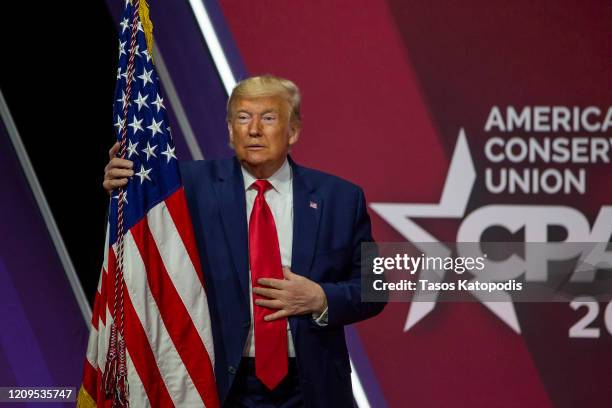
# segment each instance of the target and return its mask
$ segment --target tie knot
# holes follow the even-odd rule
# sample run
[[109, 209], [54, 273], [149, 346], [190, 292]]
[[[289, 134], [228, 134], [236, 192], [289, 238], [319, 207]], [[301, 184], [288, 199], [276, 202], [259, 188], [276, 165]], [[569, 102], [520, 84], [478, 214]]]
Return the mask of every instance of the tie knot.
[[272, 187], [271, 183], [267, 180], [256, 180], [252, 185], [258, 192], [258, 194], [262, 194], [264, 193]]

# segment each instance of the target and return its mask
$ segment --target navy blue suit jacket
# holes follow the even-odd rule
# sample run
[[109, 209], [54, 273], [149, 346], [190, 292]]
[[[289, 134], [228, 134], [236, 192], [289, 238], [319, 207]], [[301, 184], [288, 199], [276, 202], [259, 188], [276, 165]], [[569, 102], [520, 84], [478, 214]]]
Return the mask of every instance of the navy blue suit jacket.
[[[295, 347], [301, 389], [308, 407], [344, 407], [354, 405], [350, 377], [350, 367], [343, 326], [377, 315], [383, 308], [385, 303], [361, 303], [360, 243], [373, 240], [363, 192], [358, 186], [325, 173], [299, 166], [289, 159], [293, 172], [294, 217], [292, 259], [291, 270], [320, 284], [326, 294], [328, 305], [328, 326], [317, 326], [310, 315], [289, 317], [289, 322]], [[181, 173], [200, 255], [210, 309], [215, 350], [215, 375], [221, 401], [226, 398], [241, 360], [251, 321], [249, 299], [248, 230], [244, 184], [239, 161], [234, 159], [185, 162], [181, 164]]]

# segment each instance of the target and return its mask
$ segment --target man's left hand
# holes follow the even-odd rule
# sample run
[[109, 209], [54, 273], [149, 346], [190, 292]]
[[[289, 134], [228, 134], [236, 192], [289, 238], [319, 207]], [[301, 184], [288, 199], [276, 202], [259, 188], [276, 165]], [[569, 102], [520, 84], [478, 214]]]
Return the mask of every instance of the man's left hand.
[[277, 311], [266, 316], [263, 320], [270, 321], [275, 320], [295, 315], [299, 315], [313, 313], [322, 313], [327, 306], [327, 300], [324, 292], [320, 285], [300, 275], [293, 273], [290, 269], [285, 267], [283, 270], [284, 279], [262, 278], [258, 279], [257, 283], [263, 287], [253, 287], [253, 293], [268, 298], [266, 299], [256, 299], [255, 303], [260, 306], [272, 309], [278, 309]]

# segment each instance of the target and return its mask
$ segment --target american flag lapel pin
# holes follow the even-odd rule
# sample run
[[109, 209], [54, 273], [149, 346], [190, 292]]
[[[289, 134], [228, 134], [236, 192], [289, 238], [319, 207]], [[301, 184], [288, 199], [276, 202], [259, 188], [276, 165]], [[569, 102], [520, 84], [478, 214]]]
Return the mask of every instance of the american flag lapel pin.
[[309, 204], [310, 208], [315, 209], [315, 211], [318, 207], [316, 202], [312, 201], [310, 201]]

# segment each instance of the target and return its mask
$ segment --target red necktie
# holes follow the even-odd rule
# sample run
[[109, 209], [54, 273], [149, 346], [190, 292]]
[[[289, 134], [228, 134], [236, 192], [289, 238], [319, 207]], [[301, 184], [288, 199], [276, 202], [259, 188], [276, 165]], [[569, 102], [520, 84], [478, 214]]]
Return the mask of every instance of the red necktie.
[[[249, 226], [249, 250], [252, 286], [256, 287], [258, 278], [270, 278], [283, 279], [283, 274], [277, 232], [273, 216], [264, 196], [265, 191], [273, 186], [266, 180], [256, 180], [252, 185], [258, 192], [250, 217]], [[275, 388], [288, 373], [287, 318], [280, 319], [269, 322], [264, 321], [265, 316], [275, 311], [256, 305], [255, 300], [263, 297], [253, 293], [253, 303], [255, 350], [255, 366], [256, 376], [271, 390]]]

